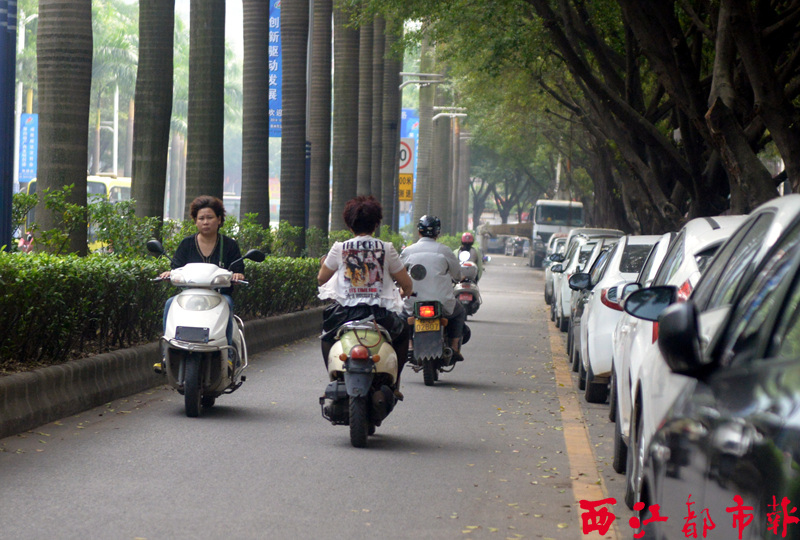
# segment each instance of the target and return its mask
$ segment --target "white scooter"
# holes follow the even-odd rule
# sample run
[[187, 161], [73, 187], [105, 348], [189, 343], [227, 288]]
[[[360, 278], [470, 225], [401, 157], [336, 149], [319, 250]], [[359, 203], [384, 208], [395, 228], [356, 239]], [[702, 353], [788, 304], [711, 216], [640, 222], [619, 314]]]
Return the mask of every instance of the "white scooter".
[[[214, 264], [204, 263], [191, 263], [172, 270], [169, 279], [172, 285], [184, 288], [174, 299], [167, 314], [165, 333], [161, 339], [164, 363], [160, 368], [166, 372], [168, 383], [185, 397], [185, 412], [188, 417], [198, 417], [203, 409], [212, 407], [219, 396], [237, 390], [247, 378], [242, 374], [248, 363], [247, 350], [243, 330], [243, 321], [233, 314], [234, 323], [232, 345], [228, 345], [226, 330], [230, 314], [229, 304], [218, 289], [231, 287], [233, 273]], [[147, 250], [154, 255], [166, 255], [163, 246], [156, 240], [147, 241]], [[266, 258], [259, 250], [250, 250], [241, 258], [261, 262]]]
[[454, 287], [454, 293], [456, 298], [464, 307], [468, 316], [474, 315], [480, 307], [482, 301], [479, 289], [477, 284], [478, 278], [478, 269], [477, 265], [469, 260], [470, 256], [469, 251], [460, 251], [459, 258], [461, 269], [461, 279]]

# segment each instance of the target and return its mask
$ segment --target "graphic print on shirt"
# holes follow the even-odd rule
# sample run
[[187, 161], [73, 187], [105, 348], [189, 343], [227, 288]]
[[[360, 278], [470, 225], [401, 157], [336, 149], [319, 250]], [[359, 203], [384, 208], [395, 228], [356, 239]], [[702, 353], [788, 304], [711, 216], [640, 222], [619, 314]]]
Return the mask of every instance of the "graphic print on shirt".
[[344, 279], [347, 297], [377, 297], [382, 293], [383, 269], [385, 255], [382, 242], [374, 240], [351, 240], [344, 242], [342, 249], [342, 257], [345, 263]]

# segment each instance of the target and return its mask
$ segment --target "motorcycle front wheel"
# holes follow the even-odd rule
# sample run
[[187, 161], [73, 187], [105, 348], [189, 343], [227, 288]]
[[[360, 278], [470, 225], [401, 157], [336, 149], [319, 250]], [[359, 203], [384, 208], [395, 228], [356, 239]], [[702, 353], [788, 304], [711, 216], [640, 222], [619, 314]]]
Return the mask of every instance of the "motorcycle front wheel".
[[351, 396], [349, 400], [349, 419], [350, 437], [352, 446], [359, 448], [366, 448], [369, 427], [368, 425], [367, 402], [366, 397], [353, 397]]
[[201, 390], [201, 358], [195, 354], [193, 354], [186, 359], [185, 368], [184, 394], [185, 400], [185, 411], [187, 417], [199, 417], [201, 410], [202, 393]]

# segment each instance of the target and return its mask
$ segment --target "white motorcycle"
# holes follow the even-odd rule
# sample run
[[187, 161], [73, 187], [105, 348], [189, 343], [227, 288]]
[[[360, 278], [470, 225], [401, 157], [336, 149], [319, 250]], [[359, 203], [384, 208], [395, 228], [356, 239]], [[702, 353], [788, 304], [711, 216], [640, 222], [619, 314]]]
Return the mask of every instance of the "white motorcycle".
[[478, 269], [477, 265], [469, 260], [470, 256], [469, 251], [460, 251], [459, 258], [461, 269], [461, 279], [454, 287], [454, 293], [456, 298], [464, 307], [468, 316], [474, 315], [480, 307], [482, 301], [478, 285]]
[[[248, 364], [247, 349], [241, 319], [233, 314], [233, 327], [232, 346], [227, 343], [226, 330], [230, 315], [230, 306], [218, 289], [231, 287], [233, 273], [214, 264], [204, 263], [190, 263], [171, 271], [169, 279], [172, 285], [183, 288], [171, 303], [167, 316], [164, 335], [161, 339], [164, 364], [156, 368], [166, 372], [168, 383], [185, 397], [185, 412], [188, 417], [198, 417], [204, 408], [212, 408], [218, 396], [236, 391], [247, 378], [243, 373]], [[166, 255], [163, 246], [156, 240], [147, 241], [147, 250], [155, 256]], [[261, 262], [266, 258], [259, 250], [250, 250], [241, 258]], [[235, 283], [246, 284], [245, 280]]]

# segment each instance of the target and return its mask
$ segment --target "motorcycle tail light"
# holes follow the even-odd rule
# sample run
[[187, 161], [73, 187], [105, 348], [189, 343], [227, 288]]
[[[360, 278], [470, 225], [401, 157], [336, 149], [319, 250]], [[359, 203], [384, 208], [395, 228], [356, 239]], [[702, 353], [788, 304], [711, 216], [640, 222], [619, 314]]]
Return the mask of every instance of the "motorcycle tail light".
[[424, 305], [419, 307], [419, 313], [420, 317], [425, 318], [432, 318], [436, 315], [435, 311], [435, 306], [431, 305]]
[[609, 293], [610, 289], [606, 288], [601, 290], [601, 303], [607, 307], [613, 310], [619, 311], [623, 311], [619, 303], [610, 297]]
[[351, 349], [350, 355], [351, 359], [360, 360], [365, 360], [369, 358], [369, 352], [367, 348], [361, 345], [357, 345]]

